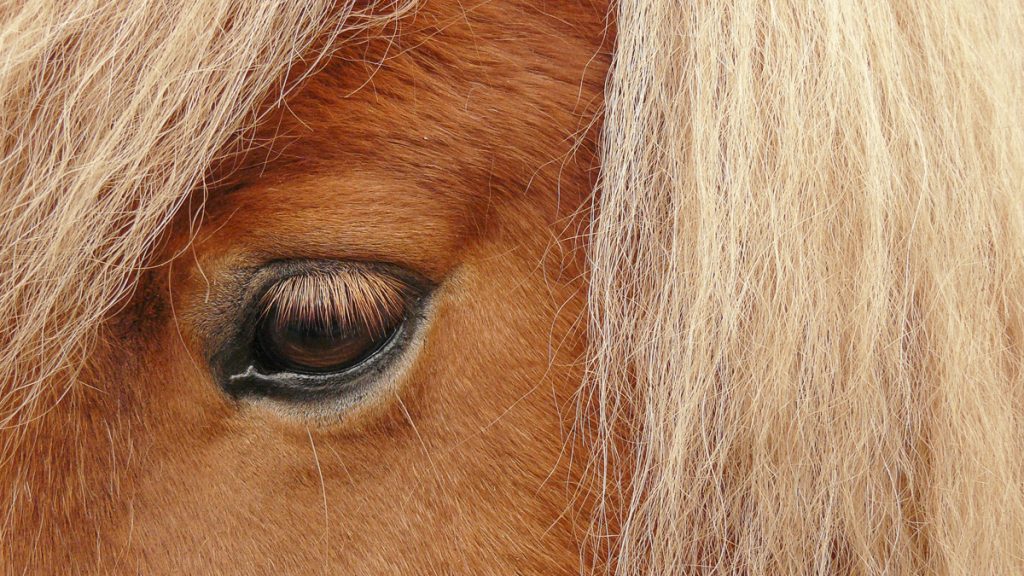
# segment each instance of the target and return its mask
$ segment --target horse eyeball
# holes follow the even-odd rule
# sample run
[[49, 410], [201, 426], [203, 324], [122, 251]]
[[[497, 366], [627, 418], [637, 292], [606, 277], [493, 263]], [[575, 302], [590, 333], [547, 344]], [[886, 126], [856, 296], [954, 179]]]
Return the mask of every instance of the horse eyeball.
[[275, 307], [264, 319], [257, 328], [256, 341], [262, 361], [270, 368], [309, 374], [321, 374], [337, 372], [351, 367], [370, 357], [391, 339], [404, 316], [385, 310], [378, 311], [377, 319], [371, 321], [357, 313], [341, 316], [334, 313], [331, 317], [317, 318], [290, 318]]
[[265, 298], [265, 312], [256, 329], [255, 345], [262, 364], [267, 368], [305, 374], [325, 374], [338, 372], [350, 368], [372, 356], [385, 345], [395, 333], [405, 318], [405, 300], [401, 283], [377, 275], [314, 273], [286, 278], [271, 289]]

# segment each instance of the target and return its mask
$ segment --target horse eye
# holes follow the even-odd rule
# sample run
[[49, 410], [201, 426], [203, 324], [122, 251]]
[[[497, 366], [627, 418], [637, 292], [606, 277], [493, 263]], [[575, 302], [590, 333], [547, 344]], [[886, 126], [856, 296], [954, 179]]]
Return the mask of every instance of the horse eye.
[[224, 390], [234, 398], [263, 398], [304, 403], [330, 401], [336, 406], [357, 404], [390, 385], [393, 367], [416, 337], [428, 298], [429, 284], [411, 273], [392, 266], [287, 261], [268, 266], [263, 272], [269, 276], [263, 289], [253, 292], [245, 319], [240, 322], [238, 336], [227, 341], [213, 359]]
[[325, 374], [343, 371], [371, 357], [389, 341], [404, 318], [404, 310], [394, 307], [378, 306], [373, 312], [373, 317], [366, 317], [366, 313], [358, 310], [345, 315], [326, 306], [320, 313], [326, 316], [315, 318], [297, 317], [278, 306], [273, 306], [257, 326], [256, 337], [257, 352], [266, 368], [309, 374]]

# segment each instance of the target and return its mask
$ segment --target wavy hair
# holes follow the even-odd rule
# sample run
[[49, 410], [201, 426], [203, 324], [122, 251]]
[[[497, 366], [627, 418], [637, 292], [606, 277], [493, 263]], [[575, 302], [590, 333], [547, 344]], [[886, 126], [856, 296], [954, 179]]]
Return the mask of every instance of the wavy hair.
[[620, 1], [617, 46], [607, 88], [599, 209], [591, 248], [592, 374], [589, 381], [602, 408], [599, 446], [609, 490], [627, 494], [616, 548], [617, 574], [1024, 574], [1024, 383], [1021, 372], [1024, 307], [1024, 43], [1024, 5], [1017, 1], [807, 0]]

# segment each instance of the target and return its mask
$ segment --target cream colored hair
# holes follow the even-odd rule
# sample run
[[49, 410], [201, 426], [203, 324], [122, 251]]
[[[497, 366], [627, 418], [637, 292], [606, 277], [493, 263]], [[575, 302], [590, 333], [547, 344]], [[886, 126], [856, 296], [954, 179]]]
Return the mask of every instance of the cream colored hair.
[[811, 0], [620, 1], [617, 46], [606, 96], [602, 183], [592, 249], [593, 388], [603, 410], [602, 435], [608, 483], [623, 482], [630, 499], [619, 519], [618, 574], [1024, 574], [1024, 348], [1024, 4], [1018, 1]]
[[[608, 494], [625, 494], [621, 506], [611, 497], [597, 523], [616, 532], [611, 553], [617, 574], [1018, 574], [1024, 571], [1024, 388], [1021, 377], [1024, 285], [1023, 8], [1019, 1], [833, 0], [622, 0], [617, 6], [617, 48], [608, 83], [601, 184], [591, 245], [592, 369], [586, 385], [600, 408], [596, 455]], [[330, 1], [175, 0], [171, 2], [35, 1], [0, 5], [0, 425], [10, 429], [45, 395], [66, 389], [102, 318], [129, 295], [160, 234], [216, 161], [283, 93], [289, 69], [305, 72], [344, 29], [367, 20]]]

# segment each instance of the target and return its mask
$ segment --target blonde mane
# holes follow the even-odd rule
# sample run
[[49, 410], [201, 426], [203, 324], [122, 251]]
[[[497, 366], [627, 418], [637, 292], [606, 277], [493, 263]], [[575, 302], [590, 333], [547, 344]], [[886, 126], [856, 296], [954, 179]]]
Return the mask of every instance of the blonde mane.
[[[1019, 1], [803, 0], [623, 0], [615, 6], [617, 44], [607, 86], [601, 175], [590, 242], [591, 369], [584, 388], [600, 413], [594, 433], [596, 470], [607, 496], [596, 520], [598, 537], [611, 536], [609, 568], [617, 574], [1021, 574], [1024, 568], [1024, 382], [1021, 363], [1024, 332], [1024, 45], [1024, 7]], [[131, 293], [160, 236], [219, 159], [244, 144], [246, 131], [317, 63], [340, 34], [404, 11], [406, 3], [355, 12], [352, 3], [204, 0], [109, 2], [60, 0], [0, 5], [0, 428], [0, 469], [6, 464], [20, 423], [69, 389], [103, 319]]]
[[603, 409], [600, 436], [609, 492], [622, 490], [632, 498], [619, 518], [618, 574], [1024, 574], [1024, 384], [1021, 373], [1024, 308], [1024, 100], [1021, 2], [941, 2], [861, 0], [824, 2], [800, 0], [663, 2], [623, 1], [618, 4], [618, 42], [606, 95], [602, 182], [592, 248], [592, 388]]

